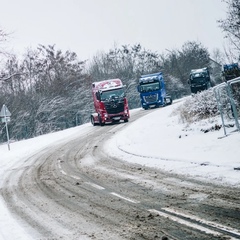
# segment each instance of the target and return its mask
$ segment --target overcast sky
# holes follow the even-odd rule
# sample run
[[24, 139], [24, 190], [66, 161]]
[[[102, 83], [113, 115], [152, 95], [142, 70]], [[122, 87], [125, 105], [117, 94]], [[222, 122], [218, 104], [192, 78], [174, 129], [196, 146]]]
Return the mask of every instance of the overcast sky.
[[197, 41], [202, 43], [212, 53], [213, 48], [218, 48], [223, 51], [223, 46], [226, 45], [222, 31], [219, 27], [217, 20], [226, 18], [226, 5], [220, 0], [40, 0], [0, 0], [1, 5], [0, 10], [0, 28], [8, 32], [12, 33], [8, 43], [8, 47], [14, 50], [15, 54], [22, 54], [28, 47], [36, 48], [38, 44], [49, 45], [55, 44], [56, 48], [64, 51], [69, 50], [77, 53], [79, 59], [84, 60], [91, 57], [99, 51], [107, 51], [115, 45], [119, 46], [127, 44], [131, 45], [139, 43], [146, 49], [161, 53], [167, 49], [171, 50], [176, 48], [180, 48], [186, 41]]

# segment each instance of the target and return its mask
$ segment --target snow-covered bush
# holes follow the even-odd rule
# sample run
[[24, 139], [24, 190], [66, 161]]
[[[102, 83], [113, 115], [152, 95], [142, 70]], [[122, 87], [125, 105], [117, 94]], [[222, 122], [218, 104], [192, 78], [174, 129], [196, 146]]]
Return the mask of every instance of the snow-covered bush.
[[219, 113], [217, 105], [217, 102], [214, 93], [212, 89], [211, 89], [193, 95], [185, 100], [183, 104], [178, 108], [178, 112], [182, 121], [187, 123], [191, 123], [205, 119], [217, 116]]

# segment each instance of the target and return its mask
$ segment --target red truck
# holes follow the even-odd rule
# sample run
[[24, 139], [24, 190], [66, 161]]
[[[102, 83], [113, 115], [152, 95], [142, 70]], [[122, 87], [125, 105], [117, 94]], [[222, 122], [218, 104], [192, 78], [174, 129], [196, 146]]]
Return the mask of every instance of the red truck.
[[98, 82], [92, 83], [92, 94], [94, 102], [95, 113], [91, 114], [91, 122], [93, 126], [98, 124], [103, 126], [107, 123], [114, 123], [119, 122], [122, 120], [127, 123], [130, 116], [129, 113], [129, 109], [127, 99], [124, 90], [124, 86], [120, 79], [108, 79], [110, 80], [105, 80]]

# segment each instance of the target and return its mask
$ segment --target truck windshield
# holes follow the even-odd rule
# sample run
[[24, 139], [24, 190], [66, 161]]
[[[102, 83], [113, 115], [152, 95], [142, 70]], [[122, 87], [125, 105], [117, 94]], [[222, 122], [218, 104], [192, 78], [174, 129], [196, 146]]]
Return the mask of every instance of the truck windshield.
[[141, 85], [140, 86], [140, 92], [149, 92], [156, 91], [160, 89], [160, 83], [158, 82], [152, 82], [154, 83], [149, 83]]
[[101, 94], [101, 101], [105, 101], [107, 100], [119, 98], [123, 98], [125, 96], [124, 91], [123, 89], [113, 89], [115, 90], [103, 91]]

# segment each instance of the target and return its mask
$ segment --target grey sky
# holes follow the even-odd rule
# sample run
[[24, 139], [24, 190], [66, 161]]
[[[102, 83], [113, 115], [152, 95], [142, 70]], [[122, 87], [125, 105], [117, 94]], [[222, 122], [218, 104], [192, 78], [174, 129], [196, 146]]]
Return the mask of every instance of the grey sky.
[[56, 48], [64, 51], [69, 50], [76, 52], [81, 61], [95, 55], [99, 51], [107, 51], [115, 45], [120, 46], [126, 44], [131, 44], [139, 43], [145, 48], [153, 51], [162, 52], [168, 49], [180, 48], [187, 41], [198, 41], [208, 48], [211, 53], [214, 48], [218, 48], [223, 51], [224, 41], [224, 35], [218, 25], [217, 20], [226, 18], [226, 5], [220, 0], [40, 0], [0, 0], [1, 5], [0, 10], [0, 27], [8, 32], [13, 32], [8, 44], [17, 54], [21, 54], [29, 47], [36, 48], [37, 44], [50, 45], [56, 44]]

